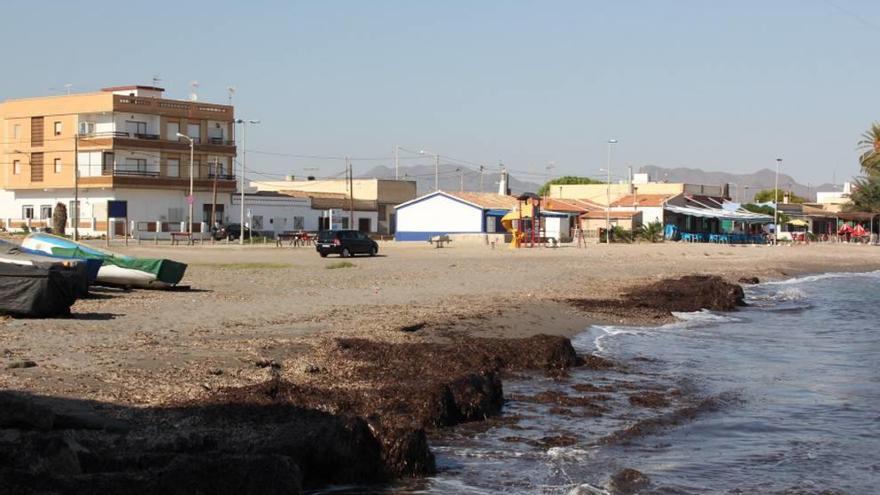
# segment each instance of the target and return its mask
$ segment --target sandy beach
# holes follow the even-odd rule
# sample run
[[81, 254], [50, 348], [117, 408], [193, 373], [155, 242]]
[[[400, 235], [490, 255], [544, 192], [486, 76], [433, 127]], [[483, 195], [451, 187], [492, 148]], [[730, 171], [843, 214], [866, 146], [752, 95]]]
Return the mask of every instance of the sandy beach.
[[[457, 333], [483, 337], [521, 337], [543, 333], [571, 336], [596, 321], [611, 320], [617, 323], [663, 323], [652, 316], [634, 312], [615, 314], [582, 312], [560, 301], [569, 298], [615, 298], [625, 290], [663, 278], [689, 274], [718, 274], [731, 281], [755, 275], [762, 280], [826, 271], [866, 271], [880, 268], [880, 249], [861, 245], [818, 245], [787, 247], [666, 244], [621, 245], [512, 250], [479, 246], [455, 246], [435, 250], [423, 244], [382, 244], [379, 258], [354, 258], [352, 267], [328, 269], [338, 259], [322, 259], [310, 248], [278, 248], [266, 246], [208, 245], [189, 247], [147, 246], [113, 247], [130, 255], [173, 258], [190, 264], [184, 281], [192, 290], [167, 292], [96, 289], [94, 298], [76, 302], [73, 319], [0, 319], [0, 348], [4, 365], [0, 377], [0, 388], [143, 407], [200, 397], [220, 388], [261, 383], [279, 369], [284, 378], [296, 382], [314, 379], [305, 371], [321, 363], [323, 351], [334, 337], [361, 337], [393, 343], [442, 341]], [[23, 369], [6, 367], [32, 360], [37, 366]], [[400, 331], [412, 325], [419, 331]], [[279, 366], [259, 366], [271, 362]]]

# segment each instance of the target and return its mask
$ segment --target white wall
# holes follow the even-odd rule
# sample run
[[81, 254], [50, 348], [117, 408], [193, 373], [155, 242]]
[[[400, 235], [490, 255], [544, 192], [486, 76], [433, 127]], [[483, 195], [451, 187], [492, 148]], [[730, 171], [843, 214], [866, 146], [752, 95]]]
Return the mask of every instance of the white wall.
[[[249, 211], [253, 217], [258, 216], [262, 217], [262, 225], [259, 229], [260, 231], [277, 233], [296, 230], [296, 217], [303, 217], [303, 230], [310, 231], [317, 231], [319, 227], [319, 219], [322, 212], [311, 209], [311, 201], [306, 198], [261, 197], [245, 194], [245, 215]], [[239, 194], [234, 194], [227, 215], [228, 219], [227, 223], [239, 223], [241, 212]], [[249, 225], [253, 222], [246, 216], [245, 223]]]
[[445, 232], [452, 233], [481, 232], [483, 224], [482, 209], [461, 202], [442, 195], [437, 195], [397, 209], [397, 232]]

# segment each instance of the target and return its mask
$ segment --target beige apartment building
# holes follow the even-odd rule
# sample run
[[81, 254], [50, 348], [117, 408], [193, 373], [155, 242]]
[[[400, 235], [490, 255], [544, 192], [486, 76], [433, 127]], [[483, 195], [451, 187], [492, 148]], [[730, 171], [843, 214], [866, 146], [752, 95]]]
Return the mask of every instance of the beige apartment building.
[[[6, 100], [0, 104], [0, 226], [8, 229], [50, 226], [52, 210], [57, 202], [67, 205], [70, 225], [78, 215], [80, 230], [106, 231], [107, 200], [126, 200], [133, 227], [147, 231], [181, 230], [188, 219], [188, 201], [191, 169], [194, 189], [194, 231], [198, 232], [203, 222], [209, 222], [215, 189], [218, 219], [225, 220], [224, 209], [236, 187], [233, 166], [236, 150], [234, 138], [234, 112], [232, 106], [162, 98], [164, 89], [150, 86], [109, 87], [93, 93]], [[194, 139], [194, 158], [190, 164], [190, 143], [177, 136], [178, 132]], [[79, 197], [79, 208], [74, 202], [74, 195]]]

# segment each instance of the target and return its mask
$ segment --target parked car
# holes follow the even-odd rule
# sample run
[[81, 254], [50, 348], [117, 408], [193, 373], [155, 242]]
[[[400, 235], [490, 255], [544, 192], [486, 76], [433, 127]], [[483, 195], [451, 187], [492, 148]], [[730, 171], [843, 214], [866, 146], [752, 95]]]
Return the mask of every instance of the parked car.
[[[213, 235], [215, 240], [221, 240], [225, 239], [232, 241], [239, 239], [241, 234], [241, 224], [229, 224], [213, 230]], [[246, 239], [261, 237], [260, 236], [259, 232], [253, 230], [245, 226], [244, 237]]]
[[319, 232], [316, 244], [316, 249], [321, 257], [325, 257], [329, 254], [338, 254], [342, 257], [352, 256], [356, 254], [367, 254], [374, 257], [378, 252], [378, 244], [364, 233], [356, 230], [326, 230]]

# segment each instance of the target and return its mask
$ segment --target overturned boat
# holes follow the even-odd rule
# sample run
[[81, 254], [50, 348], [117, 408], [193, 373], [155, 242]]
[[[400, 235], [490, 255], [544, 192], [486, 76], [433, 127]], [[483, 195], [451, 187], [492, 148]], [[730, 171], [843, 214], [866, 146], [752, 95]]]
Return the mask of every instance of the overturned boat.
[[13, 263], [0, 263], [0, 314], [31, 317], [61, 317], [70, 315], [70, 308], [76, 301], [84, 276], [81, 272], [75, 272], [58, 265], [39, 266]]
[[64, 238], [44, 233], [35, 233], [27, 236], [22, 243], [22, 248], [28, 252], [66, 258], [87, 260], [92, 259], [101, 260], [102, 264], [97, 275], [97, 284], [123, 286], [155, 289], [168, 288], [178, 284], [184, 275], [187, 264], [165, 259], [138, 258], [102, 250]]
[[10, 264], [43, 268], [55, 268], [73, 281], [77, 298], [87, 297], [89, 285], [95, 282], [100, 268], [102, 264], [102, 260], [86, 260], [54, 257], [42, 254], [31, 253], [16, 244], [0, 240], [0, 264]]

